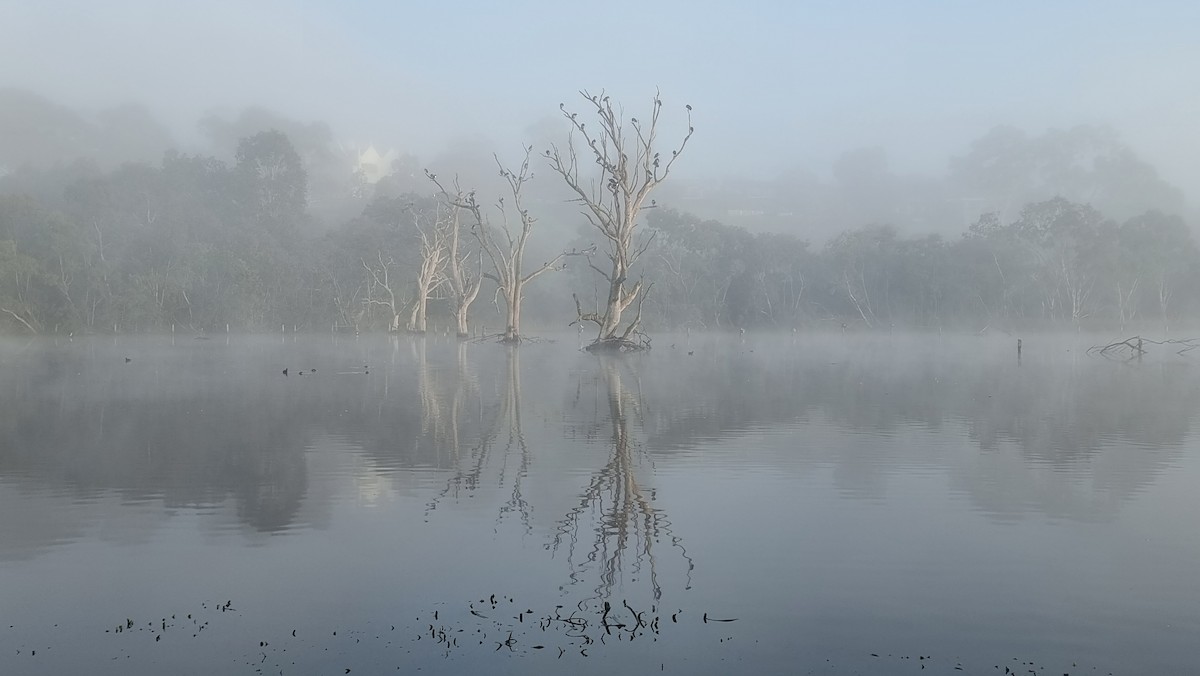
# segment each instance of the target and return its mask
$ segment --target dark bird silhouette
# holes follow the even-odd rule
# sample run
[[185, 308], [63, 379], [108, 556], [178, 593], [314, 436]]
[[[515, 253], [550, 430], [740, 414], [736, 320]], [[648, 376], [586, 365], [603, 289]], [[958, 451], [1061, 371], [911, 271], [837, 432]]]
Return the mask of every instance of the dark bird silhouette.
[[694, 354], [694, 350], [690, 350], [692, 351], [688, 351], [688, 355], [691, 356], [695, 355]]
[[288, 376], [288, 368], [284, 368], [282, 371], [282, 373], [284, 376]]
[[125, 357], [125, 363], [129, 363], [133, 360], [131, 358], [127, 357]]

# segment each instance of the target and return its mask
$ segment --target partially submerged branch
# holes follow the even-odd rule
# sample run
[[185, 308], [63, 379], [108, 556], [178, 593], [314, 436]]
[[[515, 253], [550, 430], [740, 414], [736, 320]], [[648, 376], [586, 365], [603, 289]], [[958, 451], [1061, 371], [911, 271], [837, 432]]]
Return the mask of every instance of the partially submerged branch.
[[1116, 359], [1123, 358], [1127, 360], [1139, 358], [1148, 353], [1145, 345], [1169, 346], [1178, 355], [1183, 355], [1200, 347], [1200, 338], [1169, 339], [1157, 341], [1138, 336], [1134, 336], [1123, 340], [1104, 345], [1091, 346], [1086, 353]]

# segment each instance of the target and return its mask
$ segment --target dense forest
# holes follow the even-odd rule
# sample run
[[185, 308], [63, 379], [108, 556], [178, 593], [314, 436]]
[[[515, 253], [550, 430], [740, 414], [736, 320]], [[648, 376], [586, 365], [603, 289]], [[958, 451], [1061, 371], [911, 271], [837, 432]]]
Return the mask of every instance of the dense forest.
[[[1052, 174], [1042, 162], [1000, 164], [995, 131], [959, 160], [975, 162], [974, 181], [1028, 200], [979, 216], [960, 234], [916, 235], [873, 211], [817, 246], [795, 232], [754, 231], [690, 213], [684, 191], [666, 189], [649, 198], [691, 138], [691, 129], [663, 145], [641, 144], [642, 128], [614, 113], [606, 98], [583, 97], [587, 128], [565, 107], [561, 146], [531, 147], [511, 165], [495, 158], [487, 185], [467, 185], [477, 166], [426, 171], [411, 157], [396, 158], [379, 179], [338, 151], [327, 127], [290, 123], [258, 111], [233, 120], [207, 119], [201, 127], [219, 151], [209, 155], [168, 150], [158, 160], [145, 160], [147, 142], [129, 129], [151, 126], [136, 110], [66, 135], [81, 146], [74, 155], [58, 133], [53, 153], [36, 137], [45, 130], [8, 121], [2, 131], [47, 155], [42, 163], [0, 157], [0, 328], [9, 333], [328, 331], [439, 331], [520, 339], [519, 317], [544, 331], [590, 320], [600, 327], [600, 338], [629, 337], [620, 326], [635, 330], [762, 328], [808, 330], [962, 329], [1170, 327], [1200, 313], [1200, 251], [1183, 216], [1180, 194], [1124, 150], [1094, 160], [1094, 171]], [[107, 161], [121, 146], [138, 150], [133, 161]], [[841, 204], [883, 199], [869, 187]], [[652, 132], [663, 104], [655, 98], [646, 128]], [[642, 174], [624, 174], [626, 154]]]

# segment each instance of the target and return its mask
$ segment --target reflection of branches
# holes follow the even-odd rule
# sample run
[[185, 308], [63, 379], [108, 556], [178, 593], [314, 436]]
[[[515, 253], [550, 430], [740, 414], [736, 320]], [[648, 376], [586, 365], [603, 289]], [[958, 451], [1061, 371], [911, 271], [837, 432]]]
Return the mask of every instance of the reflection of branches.
[[530, 453], [522, 432], [520, 408], [521, 395], [519, 349], [514, 346], [508, 349], [508, 384], [500, 417], [508, 422], [508, 439], [503, 455], [498, 485], [503, 486], [509, 457], [514, 444], [519, 448], [520, 458], [517, 474], [513, 480], [510, 498], [500, 509], [497, 519], [497, 524], [509, 513], [517, 511], [527, 534], [533, 532], [530, 521], [531, 509], [529, 504], [522, 495], [521, 486], [523, 478], [527, 476], [530, 464]]
[[[671, 532], [669, 521], [663, 513], [653, 507], [654, 493], [645, 489], [638, 480], [636, 468], [644, 458], [644, 448], [630, 437], [629, 418], [639, 412], [639, 398], [622, 386], [620, 370], [614, 362], [603, 365], [612, 435], [612, 453], [607, 463], [594, 474], [575, 506], [559, 521], [550, 549], [555, 552], [565, 545], [573, 583], [577, 583], [588, 568], [598, 565], [600, 579], [595, 591], [598, 599], [608, 598], [620, 580], [627, 561], [626, 552], [635, 552], [630, 572], [634, 576], [647, 574], [655, 601], [661, 598], [662, 590], [658, 580], [658, 568], [652, 545], [667, 534], [688, 564], [689, 588], [692, 563], [681, 543]], [[575, 563], [581, 527], [585, 520], [593, 521], [595, 529], [591, 547], [585, 562]]]
[[[448, 496], [457, 496], [463, 491], [471, 493], [478, 489], [493, 459], [492, 452], [504, 428], [508, 431], [507, 440], [500, 454], [497, 485], [502, 488], [511, 481], [510, 497], [499, 509], [497, 524], [511, 513], [517, 513], [527, 533], [532, 532], [531, 508], [523, 493], [522, 484], [531, 464], [531, 455], [522, 431], [520, 410], [521, 396], [519, 350], [513, 346], [508, 353], [506, 387], [490, 423], [483, 431], [476, 446], [472, 448], [467, 459], [458, 458], [457, 415], [453, 424], [456, 454], [454, 474], [448, 479], [445, 487], [427, 505], [426, 516], [437, 507], [440, 502]], [[510, 471], [509, 460], [514, 448], [518, 449], [519, 461], [515, 473]], [[465, 348], [465, 344], [460, 344], [460, 354]], [[465, 372], [465, 366], [460, 366], [460, 372]]]

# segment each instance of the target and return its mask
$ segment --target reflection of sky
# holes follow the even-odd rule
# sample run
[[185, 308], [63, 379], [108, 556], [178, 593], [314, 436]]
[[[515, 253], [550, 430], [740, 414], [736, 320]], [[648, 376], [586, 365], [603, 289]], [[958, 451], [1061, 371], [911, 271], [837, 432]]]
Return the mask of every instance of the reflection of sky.
[[[698, 674], [727, 660], [770, 671], [802, 661], [856, 664], [871, 653], [934, 654], [941, 669], [952, 655], [980, 668], [1017, 655], [1063, 674], [1071, 664], [1167, 674], [1190, 653], [1200, 595], [1191, 580], [1200, 538], [1181, 515], [1195, 513], [1200, 462], [1190, 430], [1195, 388], [1190, 371], [1052, 358], [1049, 345], [1033, 349], [1019, 371], [1000, 341], [944, 342], [926, 348], [900, 337], [866, 341], [705, 343], [696, 359], [661, 351], [617, 364], [616, 380], [593, 358], [548, 343], [521, 348], [520, 435], [529, 451], [523, 471], [510, 408], [506, 352], [492, 346], [470, 346], [471, 385], [461, 389], [456, 351], [430, 341], [422, 383], [439, 401], [421, 400], [413, 378], [420, 352], [372, 348], [348, 355], [321, 345], [254, 346], [250, 359], [205, 346], [199, 399], [191, 399], [185, 367], [155, 391], [117, 360], [126, 347], [100, 348], [62, 373], [73, 388], [46, 388], [65, 412], [101, 394], [85, 385], [97, 377], [120, 396], [152, 392], [194, 408], [220, 400], [224, 373], [235, 400], [262, 403], [251, 409], [218, 408], [230, 429], [251, 429], [250, 442], [235, 455], [218, 443], [185, 447], [235, 465], [193, 477], [202, 490], [178, 485], [187, 474], [143, 468], [146, 438], [132, 435], [140, 454], [115, 446], [0, 451], [0, 621], [15, 628], [0, 637], [0, 651], [46, 644], [36, 673], [86, 672], [97, 656], [120, 658], [112, 674], [220, 666], [214, 659], [254, 660], [262, 640], [330, 669], [422, 665], [431, 671], [551, 672], [561, 664], [529, 655], [502, 662], [466, 650], [445, 661], [413, 637], [433, 609], [474, 630], [465, 604], [493, 593], [508, 593], [540, 611], [590, 598], [604, 569], [586, 557], [601, 524], [586, 505], [575, 558], [546, 548], [590, 481], [613, 465], [611, 387], [620, 384], [631, 442], [628, 467], [667, 528], [653, 548], [664, 610], [742, 618], [728, 625], [683, 622], [650, 647], [605, 653], [607, 661], [570, 663], [573, 670], [637, 669], [666, 654]], [[162, 646], [102, 633], [120, 621], [202, 611], [211, 624], [203, 639], [166, 632]], [[378, 362], [378, 378], [283, 379], [275, 361], [319, 365], [338, 360]], [[612, 592], [639, 606], [653, 604], [646, 576], [629, 555]], [[451, 411], [462, 396], [460, 448], [447, 449], [428, 416]], [[107, 408], [106, 429], [134, 429], [138, 406]], [[100, 482], [75, 476], [69, 463], [96, 467], [92, 452], [113, 461]], [[167, 364], [173, 353], [143, 347], [134, 363]], [[509, 510], [518, 476], [529, 522]], [[260, 504], [288, 521], [265, 522], [251, 511]], [[239, 612], [214, 615], [210, 607], [228, 598]], [[166, 498], [173, 490], [210, 499], [191, 503]], [[375, 638], [395, 623], [406, 639]], [[31, 382], [10, 357], [0, 368]], [[478, 470], [473, 484], [460, 482], [461, 468]], [[488, 453], [481, 457], [480, 433], [492, 435]], [[204, 458], [189, 458], [183, 467], [211, 467]], [[352, 630], [362, 649], [339, 642]], [[897, 350], [911, 355], [905, 363], [888, 361]], [[1176, 403], [1144, 401], [1154, 391]], [[275, 490], [295, 493], [280, 503]]]

